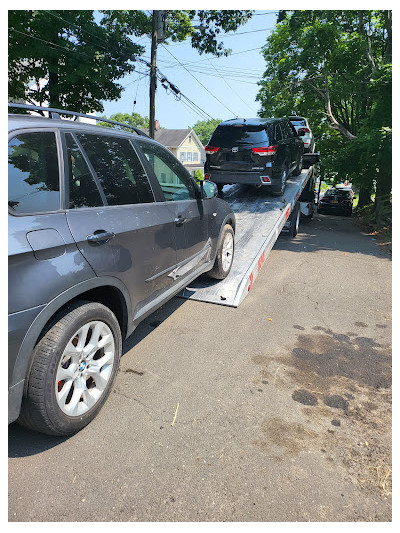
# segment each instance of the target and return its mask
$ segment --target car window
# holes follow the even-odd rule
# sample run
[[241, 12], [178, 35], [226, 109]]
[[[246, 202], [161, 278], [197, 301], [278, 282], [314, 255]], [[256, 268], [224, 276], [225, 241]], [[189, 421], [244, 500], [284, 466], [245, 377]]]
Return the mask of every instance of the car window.
[[281, 122], [282, 131], [283, 131], [285, 139], [286, 138], [290, 138], [296, 135], [296, 132], [294, 128], [290, 123], [285, 120]]
[[218, 126], [214, 132], [209, 142], [209, 146], [214, 146], [222, 148], [231, 148], [237, 145], [256, 144], [268, 145], [268, 136], [264, 126], [245, 126], [241, 125], [235, 126], [228, 125], [230, 126]]
[[103, 205], [102, 199], [93, 176], [78, 145], [75, 141], [72, 134], [67, 133], [66, 137], [69, 180], [69, 208], [95, 207]]
[[296, 127], [305, 127], [307, 126], [305, 120], [291, 120], [290, 122]]
[[283, 139], [283, 136], [280, 125], [278, 122], [276, 125], [275, 123], [275, 141], [279, 141]]
[[8, 188], [8, 204], [16, 213], [23, 214], [53, 211], [60, 209], [60, 191], [59, 168], [55, 132], [33, 132], [18, 135], [9, 141]]
[[78, 133], [77, 137], [89, 159], [95, 171], [105, 195], [108, 205], [122, 205], [154, 202], [154, 197], [146, 174], [129, 140], [112, 136]]
[[153, 143], [137, 141], [147, 159], [152, 167], [163, 192], [166, 200], [171, 201], [183, 200], [196, 198], [196, 191], [192, 180], [185, 170], [176, 158], [165, 149]]

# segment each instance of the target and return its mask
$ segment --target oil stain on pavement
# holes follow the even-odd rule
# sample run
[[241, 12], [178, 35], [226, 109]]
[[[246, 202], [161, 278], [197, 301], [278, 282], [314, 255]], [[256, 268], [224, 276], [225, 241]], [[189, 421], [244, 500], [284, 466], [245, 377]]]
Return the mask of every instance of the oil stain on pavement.
[[[287, 403], [302, 406], [302, 410], [295, 409], [284, 418], [272, 413], [261, 422], [261, 438], [255, 443], [275, 460], [284, 460], [285, 453], [290, 455], [313, 449], [320, 451], [324, 458], [331, 463], [340, 463], [345, 469], [349, 477], [363, 490], [370, 490], [385, 498], [391, 494], [391, 344], [383, 344], [364, 334], [367, 324], [359, 322], [353, 325], [363, 334], [352, 333], [340, 334], [322, 326], [314, 326], [309, 333], [300, 325], [293, 326], [298, 332], [295, 344], [287, 347], [286, 353], [277, 355], [256, 355], [251, 360], [261, 368], [261, 380], [268, 381], [274, 386], [269, 388], [272, 395], [278, 392], [287, 394]], [[277, 372], [284, 367], [285, 373]], [[290, 423], [288, 417], [293, 419]]]

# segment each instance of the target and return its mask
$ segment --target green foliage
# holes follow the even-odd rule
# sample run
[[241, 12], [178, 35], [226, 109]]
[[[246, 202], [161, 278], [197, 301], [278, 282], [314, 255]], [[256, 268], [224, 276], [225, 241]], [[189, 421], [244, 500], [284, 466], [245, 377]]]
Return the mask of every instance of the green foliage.
[[[252, 14], [251, 10], [167, 10], [166, 38], [176, 42], [181, 42], [190, 37], [192, 47], [197, 49], [199, 53], [211, 53], [217, 56], [227, 55], [231, 52], [218, 39], [220, 32], [235, 31], [239, 26], [245, 23], [251, 18]], [[104, 18], [102, 22], [107, 27], [118, 28], [122, 31], [139, 36], [146, 34], [150, 34], [152, 17], [151, 13], [135, 10], [103, 10]]]
[[192, 128], [198, 136], [201, 142], [205, 147], [208, 143], [212, 134], [221, 121], [221, 119], [212, 119], [214, 120], [202, 121], [198, 121]]
[[[99, 25], [94, 21], [93, 11], [64, 11], [10, 10], [9, 18], [9, 98], [25, 98], [29, 102], [48, 102], [51, 107], [71, 109], [82, 112], [103, 111], [102, 100], [114, 100], [120, 97], [123, 87], [116, 82], [126, 74], [133, 71], [134, 65], [129, 60], [132, 55], [142, 53], [143, 48], [135, 44], [118, 28], [107, 28]], [[27, 83], [42, 80], [42, 87], [26, 90]], [[43, 80], [47, 80], [47, 84], [43, 86]]]
[[202, 181], [204, 180], [204, 176], [202, 171], [200, 170], [202, 169], [198, 169], [195, 174], [195, 179], [198, 181]]
[[[110, 120], [127, 124], [139, 128], [149, 129], [149, 121], [148, 117], [144, 117], [137, 113], [128, 114], [128, 113], [122, 114], [124, 113], [116, 113], [118, 114], [111, 115], [108, 120]], [[112, 124], [105, 122], [99, 122], [100, 126], [113, 128]], [[131, 131], [128, 127], [126, 131]], [[101, 118], [107, 118], [106, 116]]]
[[371, 193], [376, 182], [377, 189], [390, 190], [391, 170], [391, 13], [387, 11], [310, 11], [280, 12], [276, 28], [268, 39], [263, 51], [266, 62], [266, 70], [257, 98], [261, 104], [260, 116], [283, 116], [295, 113], [307, 117], [316, 139], [316, 145], [321, 154], [321, 178], [333, 178], [337, 181], [349, 180]]
[[[97, 24], [92, 10], [9, 10], [9, 98], [13, 100], [26, 100], [31, 103], [48, 103], [51, 107], [71, 109], [82, 112], [103, 111], [102, 101], [119, 99], [124, 88], [117, 82], [124, 76], [135, 69], [133, 60], [144, 52], [144, 47], [135, 43], [136, 38], [151, 34], [152, 12], [136, 10], [102, 10], [103, 19]], [[202, 53], [211, 53], [217, 55], [228, 55], [230, 50], [225, 48], [218, 38], [221, 31], [233, 31], [251, 17], [252, 12], [248, 10], [239, 11], [195, 10], [179, 11], [169, 10], [167, 18], [167, 39], [180, 42], [190, 37], [192, 46]], [[41, 87], [26, 89], [39, 80], [43, 81]]]

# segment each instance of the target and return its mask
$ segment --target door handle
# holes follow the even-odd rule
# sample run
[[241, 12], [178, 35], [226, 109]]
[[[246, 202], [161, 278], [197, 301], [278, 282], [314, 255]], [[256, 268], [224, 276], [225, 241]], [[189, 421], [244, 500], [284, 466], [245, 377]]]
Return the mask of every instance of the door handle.
[[105, 244], [106, 243], [116, 235], [112, 232], [108, 232], [103, 230], [97, 230], [91, 235], [87, 236], [87, 240], [90, 244], [97, 245]]
[[174, 223], [175, 221], [176, 225], [182, 225], [186, 219], [184, 217], [178, 216], [179, 217], [175, 218]]

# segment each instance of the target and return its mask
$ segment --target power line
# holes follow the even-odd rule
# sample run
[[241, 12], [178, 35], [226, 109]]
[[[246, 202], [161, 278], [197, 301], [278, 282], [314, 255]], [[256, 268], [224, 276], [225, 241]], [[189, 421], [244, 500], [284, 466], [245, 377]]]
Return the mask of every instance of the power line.
[[164, 49], [166, 49], [171, 56], [191, 75], [204, 89], [224, 107], [233, 115], [238, 116], [224, 104], [210, 91], [183, 65], [164, 45], [162, 45]]
[[210, 66], [211, 65], [221, 78], [236, 96], [252, 111], [254, 110], [249, 106], [247, 102], [244, 101], [241, 97], [228, 83], [224, 77], [220, 74], [216, 68], [211, 62], [209, 59]]

